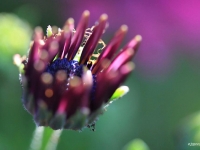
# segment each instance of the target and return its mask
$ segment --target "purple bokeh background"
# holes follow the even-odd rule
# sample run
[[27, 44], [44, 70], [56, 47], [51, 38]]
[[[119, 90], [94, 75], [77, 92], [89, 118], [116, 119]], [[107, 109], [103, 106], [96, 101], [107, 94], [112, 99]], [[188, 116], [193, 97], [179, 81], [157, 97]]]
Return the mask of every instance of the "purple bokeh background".
[[[61, 8], [60, 10], [62, 14], [63, 20], [69, 17], [73, 17], [77, 23], [83, 11], [87, 9], [91, 12], [90, 25], [92, 25], [99, 17], [103, 13], [107, 13], [109, 17], [109, 27], [106, 33], [104, 36], [105, 41], [107, 43], [116, 30], [123, 24], [128, 25], [129, 29], [125, 42], [127, 42], [137, 34], [142, 35], [143, 39], [141, 46], [139, 50], [136, 58], [137, 66], [142, 74], [150, 76], [162, 76], [168, 74], [175, 69], [174, 64], [179, 57], [184, 55], [195, 60], [199, 60], [200, 56], [200, 1], [196, 0], [189, 1], [185, 0], [176, 0], [178, 1], [171, 0], [167, 1], [161, 0], [157, 0], [151, 1], [143, 0], [139, 1], [125, 0], [114, 1], [110, 0], [95, 1], [91, 0], [83, 1], [61, 1]], [[70, 10], [65, 10], [66, 5], [70, 6]], [[110, 35], [108, 40], [105, 35]]]

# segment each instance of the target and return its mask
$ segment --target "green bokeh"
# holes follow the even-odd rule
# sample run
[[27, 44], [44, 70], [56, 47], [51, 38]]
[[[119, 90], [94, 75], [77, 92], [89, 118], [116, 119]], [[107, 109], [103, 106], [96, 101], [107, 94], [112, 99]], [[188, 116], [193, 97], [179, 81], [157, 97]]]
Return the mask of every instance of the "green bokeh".
[[135, 139], [133, 140], [126, 145], [125, 146], [123, 150], [149, 150], [149, 149], [145, 142], [140, 139]]

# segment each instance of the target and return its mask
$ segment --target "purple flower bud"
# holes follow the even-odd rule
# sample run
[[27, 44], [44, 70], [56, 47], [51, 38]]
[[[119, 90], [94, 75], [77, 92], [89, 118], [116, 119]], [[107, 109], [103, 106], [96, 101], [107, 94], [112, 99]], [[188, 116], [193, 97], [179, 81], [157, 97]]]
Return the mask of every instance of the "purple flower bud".
[[109, 104], [109, 100], [117, 88], [122, 84], [133, 69], [132, 58], [133, 58], [142, 38], [138, 35], [132, 40], [115, 56], [115, 54], [128, 29], [126, 25], [121, 26], [107, 46], [105, 44], [101, 39], [101, 37], [107, 26], [107, 15], [103, 14], [96, 25], [91, 28], [87, 28], [90, 12], [85, 10], [75, 31], [74, 26], [74, 22], [72, 18], [67, 20], [62, 30], [58, 29], [55, 33], [50, 26], [47, 27], [47, 36], [43, 37], [43, 32], [41, 28], [37, 27], [34, 34], [34, 39], [30, 49], [28, 58], [20, 57], [17, 53], [14, 58], [14, 59], [20, 70], [20, 80], [23, 90], [23, 106], [33, 115], [35, 122], [38, 126], [49, 126], [53, 129], [65, 129], [80, 130], [84, 127], [93, 127], [99, 115], [104, 112], [104, 107]]

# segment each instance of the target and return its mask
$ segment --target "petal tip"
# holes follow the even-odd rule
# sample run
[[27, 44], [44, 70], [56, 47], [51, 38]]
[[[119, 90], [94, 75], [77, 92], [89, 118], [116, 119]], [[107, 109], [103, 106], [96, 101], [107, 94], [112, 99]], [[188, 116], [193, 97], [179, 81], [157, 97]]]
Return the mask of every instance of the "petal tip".
[[74, 19], [73, 18], [69, 18], [67, 21], [68, 23], [73, 24], [74, 23]]
[[121, 28], [122, 31], [125, 32], [128, 30], [128, 26], [126, 25], [122, 25]]
[[108, 15], [107, 14], [103, 14], [100, 16], [100, 20], [103, 21], [107, 20], [108, 19]]
[[134, 70], [135, 66], [135, 64], [134, 63], [130, 61], [130, 62], [127, 63], [120, 68], [120, 72], [123, 74], [125, 74], [129, 73]]
[[35, 28], [34, 33], [35, 31], [34, 38], [35, 40], [39, 40], [43, 38], [43, 29], [42, 28], [38, 26], [38, 27]]
[[85, 17], [88, 17], [90, 14], [91, 13], [87, 10], [86, 9], [83, 13], [84, 18]]
[[139, 42], [142, 41], [142, 36], [140, 35], [136, 35], [134, 39]]

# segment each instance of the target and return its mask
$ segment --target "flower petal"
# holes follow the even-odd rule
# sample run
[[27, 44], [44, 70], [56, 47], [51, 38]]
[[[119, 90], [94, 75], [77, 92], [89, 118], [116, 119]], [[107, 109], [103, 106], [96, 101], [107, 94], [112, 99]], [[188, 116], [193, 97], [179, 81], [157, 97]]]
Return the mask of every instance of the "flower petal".
[[92, 70], [93, 74], [96, 74], [103, 69], [101, 66], [102, 61], [106, 59], [111, 60], [113, 56], [117, 50], [125, 35], [127, 31], [128, 27], [126, 25], [122, 25], [110, 42], [105, 48], [100, 55], [98, 59], [95, 64], [95, 65]]
[[76, 32], [72, 38], [72, 42], [70, 47], [69, 52], [67, 56], [68, 60], [72, 60], [76, 54], [81, 44], [83, 37], [85, 33], [85, 31], [87, 27], [89, 19], [89, 15], [90, 15], [89, 11], [84, 11], [82, 15], [82, 17], [77, 27]]
[[95, 49], [98, 42], [103, 33], [104, 30], [106, 26], [106, 22], [108, 17], [106, 14], [105, 14], [101, 15], [101, 16], [99, 20], [99, 22], [97, 26], [95, 26], [94, 31], [93, 30], [92, 34], [86, 44], [82, 52], [80, 60], [80, 64], [82, 64], [86, 65], [89, 59], [93, 53], [94, 49]]

